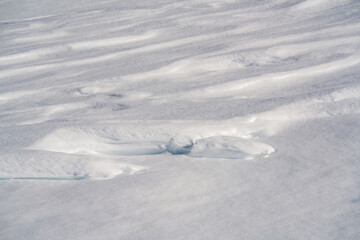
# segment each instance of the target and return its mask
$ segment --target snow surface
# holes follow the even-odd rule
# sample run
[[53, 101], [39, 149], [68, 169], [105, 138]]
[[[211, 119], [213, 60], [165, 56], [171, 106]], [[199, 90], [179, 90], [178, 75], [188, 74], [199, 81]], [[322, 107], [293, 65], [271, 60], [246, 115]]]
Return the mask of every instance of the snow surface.
[[130, 1], [108, 0], [104, 1], [86, 0], [1, 0], [0, 8], [0, 240], [51, 239], [115, 239], [172, 239], [237, 239], [360, 239], [360, 0], [134, 0]]

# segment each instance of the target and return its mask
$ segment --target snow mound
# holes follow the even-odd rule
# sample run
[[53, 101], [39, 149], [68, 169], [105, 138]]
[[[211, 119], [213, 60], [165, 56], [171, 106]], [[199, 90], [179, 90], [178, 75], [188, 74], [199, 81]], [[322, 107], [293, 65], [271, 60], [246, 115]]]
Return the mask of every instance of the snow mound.
[[[212, 127], [204, 126], [197, 131], [183, 123], [177, 131], [167, 129], [167, 125], [134, 127], [129, 126], [125, 127], [114, 126], [110, 128], [103, 129], [99, 128], [65, 128], [54, 131], [44, 138], [32, 145], [27, 149], [73, 154], [99, 155], [107, 157], [112, 156], [141, 156], [161, 154], [185, 155], [195, 158], [214, 158], [237, 159], [253, 159], [257, 157], [266, 157], [275, 150], [269, 145], [255, 141], [252, 138], [258, 139], [258, 136], [241, 135], [236, 131], [231, 132], [223, 130], [218, 132], [211, 132]], [[220, 133], [228, 133], [224, 136]], [[139, 128], [142, 128], [141, 134]]]
[[71, 180], [94, 179], [110, 179], [120, 175], [133, 175], [146, 169], [143, 167], [134, 165], [113, 160], [88, 157], [57, 153], [34, 151], [25, 151], [21, 153], [4, 155], [2, 157], [3, 161], [0, 162], [0, 180], [18, 179], [37, 180]]
[[195, 143], [189, 156], [193, 157], [210, 158], [216, 158], [237, 159], [239, 158], [248, 160], [256, 158], [265, 158], [275, 151], [272, 147], [266, 144], [253, 141], [247, 140], [231, 137], [213, 137], [209, 138], [201, 139]]

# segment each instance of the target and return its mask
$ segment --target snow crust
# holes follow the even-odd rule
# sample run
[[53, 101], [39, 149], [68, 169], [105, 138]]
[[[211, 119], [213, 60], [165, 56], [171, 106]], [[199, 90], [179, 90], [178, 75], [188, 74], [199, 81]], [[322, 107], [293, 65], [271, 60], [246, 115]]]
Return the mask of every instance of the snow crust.
[[0, 6], [0, 239], [80, 239], [165, 239], [235, 239], [360, 239], [360, 177], [360, 2], [356, 0], [194, 0], [173, 1], [169, 0], [98, 1], [3, 0]]

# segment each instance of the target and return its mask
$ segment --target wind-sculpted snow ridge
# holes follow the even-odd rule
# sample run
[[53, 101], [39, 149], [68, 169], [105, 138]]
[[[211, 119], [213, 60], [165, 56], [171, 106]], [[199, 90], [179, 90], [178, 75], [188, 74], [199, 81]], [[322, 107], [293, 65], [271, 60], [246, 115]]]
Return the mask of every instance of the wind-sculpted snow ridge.
[[119, 175], [129, 176], [135, 174], [143, 172], [147, 169], [143, 167], [118, 161], [79, 155], [67, 155], [59, 153], [50, 153], [35, 151], [27, 151], [14, 154], [4, 154], [0, 163], [0, 180], [84, 180], [104, 180], [113, 178]]
[[360, 0], [170, 0], [94, 1], [0, 0], [0, 181], [0, 239], [87, 239], [175, 239], [322, 239], [359, 239], [359, 210], [360, 106]]
[[255, 141], [259, 137], [255, 134], [255, 140], [247, 132], [254, 133], [257, 132], [236, 128], [232, 122], [223, 123], [219, 122], [208, 123], [207, 122], [193, 122], [178, 122], [174, 128], [174, 123], [170, 123], [155, 122], [140, 126], [139, 123], [130, 122], [123, 124], [127, 127], [123, 128], [116, 125], [109, 125], [103, 128], [94, 127], [90, 128], [76, 128], [60, 129], [51, 133], [43, 139], [28, 148], [34, 150], [41, 150], [74, 154], [97, 154], [117, 156], [142, 156], [169, 153], [175, 155], [185, 155], [196, 158], [203, 158], [248, 159], [268, 157], [275, 150], [266, 144]]

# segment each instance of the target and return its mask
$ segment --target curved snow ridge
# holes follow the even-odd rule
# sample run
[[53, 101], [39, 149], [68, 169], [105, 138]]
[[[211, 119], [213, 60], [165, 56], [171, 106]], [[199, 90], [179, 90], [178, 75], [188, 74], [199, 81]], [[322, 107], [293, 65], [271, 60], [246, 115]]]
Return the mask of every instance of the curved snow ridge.
[[100, 48], [119, 46], [130, 43], [137, 42], [150, 39], [155, 37], [159, 34], [157, 31], [153, 30], [151, 31], [145, 32], [144, 34], [140, 35], [133, 35], [114, 38], [107, 38], [97, 39], [89, 41], [75, 42], [67, 44], [73, 49], [78, 50], [86, 50]]
[[255, 92], [258, 94], [268, 94], [275, 91], [280, 87], [284, 88], [293, 84], [296, 80], [298, 85], [299, 82], [307, 82], [318, 76], [327, 75], [352, 67], [360, 65], [360, 54], [354, 54], [343, 59], [308, 67], [298, 69], [284, 72], [269, 73], [254, 77], [227, 82], [212, 86], [210, 86], [200, 90], [197, 89], [189, 91], [185, 93], [177, 93], [170, 97], [178, 99], [192, 99], [195, 97], [198, 99], [208, 99], [229, 97], [234, 98], [253, 98]]
[[0, 64], [3, 65], [20, 64], [18, 63], [28, 62], [41, 59], [49, 55], [58, 53], [60, 47], [46, 47], [44, 48], [36, 49], [25, 52], [23, 52], [12, 54], [4, 55], [0, 56]]
[[65, 154], [40, 152], [36, 151], [26, 151], [26, 156], [12, 155], [2, 156], [3, 161], [0, 162], [0, 180], [82, 180], [86, 179], [95, 180], [104, 180], [113, 178], [120, 175], [133, 175], [145, 171], [145, 167], [135, 165], [121, 162], [120, 161], [105, 159], [85, 158], [82, 156], [76, 156]]
[[19, 37], [14, 39], [13, 41], [16, 43], [26, 43], [31, 42], [29, 43], [41, 41], [58, 40], [65, 37], [66, 36], [68, 36], [68, 33], [64, 31], [47, 31], [49, 32], [45, 32], [34, 34], [33, 36], [23, 37]]
[[[125, 128], [121, 127], [116, 127], [103, 129], [91, 128], [64, 128], [55, 131], [31, 146], [27, 149], [76, 154], [116, 156], [141, 156], [163, 154], [184, 155], [194, 158], [213, 158], [236, 159], [246, 159], [265, 158], [275, 151], [272, 147], [264, 143], [258, 142], [259, 134], [237, 132], [236, 129], [222, 131], [205, 134], [201, 134], [201, 129], [199, 129], [198, 134], [188, 134], [194, 129], [186, 129], [186, 125], [183, 125], [183, 131], [176, 131], [169, 129], [164, 124], [163, 128], [148, 126], [149, 130], [144, 127], [139, 127], [135, 130], [130, 126]], [[207, 127], [208, 131], [212, 127]], [[228, 134], [220, 134], [221, 132]]]
[[221, 72], [232, 71], [243, 68], [247, 62], [243, 59], [236, 55], [224, 55], [222, 56], [209, 57], [197, 58], [191, 58], [179, 60], [157, 69], [125, 76], [124, 75], [124, 79], [129, 78], [133, 81], [137, 80], [156, 79], [168, 80], [170, 75], [172, 79], [182, 79], [184, 82], [187, 77], [191, 82], [194, 78], [188, 78], [188, 76], [193, 76], [208, 74], [212, 74]]
[[327, 10], [331, 8], [339, 7], [339, 5], [344, 5], [345, 2], [333, 0], [319, 0], [315, 1], [311, 0], [305, 0], [307, 1], [302, 1], [298, 4], [291, 8], [292, 11], [305, 11], [316, 12], [323, 11]]

